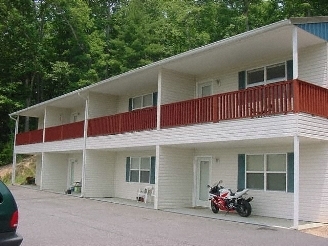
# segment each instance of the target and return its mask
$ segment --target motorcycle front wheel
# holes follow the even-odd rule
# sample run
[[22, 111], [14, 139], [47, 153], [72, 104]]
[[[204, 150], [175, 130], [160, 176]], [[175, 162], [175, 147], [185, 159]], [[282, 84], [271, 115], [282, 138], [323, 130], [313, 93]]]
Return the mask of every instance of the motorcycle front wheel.
[[241, 203], [236, 209], [238, 213], [241, 217], [248, 217], [251, 213], [252, 208], [251, 207], [250, 203], [247, 201], [243, 200]]
[[211, 201], [211, 209], [213, 213], [218, 213], [219, 211], [219, 210], [213, 201]]

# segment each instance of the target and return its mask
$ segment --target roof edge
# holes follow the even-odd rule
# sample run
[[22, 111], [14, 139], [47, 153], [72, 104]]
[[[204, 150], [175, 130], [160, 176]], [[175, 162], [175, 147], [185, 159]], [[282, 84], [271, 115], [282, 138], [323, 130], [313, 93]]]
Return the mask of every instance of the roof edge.
[[319, 23], [328, 22], [328, 16], [315, 16], [313, 17], [292, 17], [290, 18], [291, 24], [300, 24], [315, 23]]

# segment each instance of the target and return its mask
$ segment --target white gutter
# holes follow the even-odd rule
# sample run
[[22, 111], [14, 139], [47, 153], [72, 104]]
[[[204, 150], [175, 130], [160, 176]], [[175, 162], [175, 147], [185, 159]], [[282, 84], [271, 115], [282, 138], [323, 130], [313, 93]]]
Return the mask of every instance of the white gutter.
[[16, 166], [17, 162], [16, 153], [16, 136], [18, 132], [19, 115], [18, 114], [17, 118], [14, 118], [10, 115], [9, 115], [12, 120], [15, 120], [15, 126], [14, 137], [13, 156], [13, 160], [12, 171], [11, 184], [13, 185], [15, 184], [16, 174]]

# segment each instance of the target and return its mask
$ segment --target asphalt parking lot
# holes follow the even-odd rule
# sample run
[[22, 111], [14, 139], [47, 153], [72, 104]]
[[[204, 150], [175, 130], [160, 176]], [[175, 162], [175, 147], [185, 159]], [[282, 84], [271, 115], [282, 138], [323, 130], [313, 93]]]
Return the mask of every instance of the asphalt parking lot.
[[15, 197], [19, 208], [19, 220], [18, 233], [22, 235], [24, 239], [22, 245], [27, 246], [50, 245], [54, 246], [87, 245], [95, 245], [99, 246], [106, 245], [155, 245], [164, 246], [228, 245], [275, 245], [324, 245], [328, 245], [328, 239], [311, 235], [295, 230], [269, 227], [225, 221], [217, 219], [205, 218], [143, 208], [98, 201], [25, 188], [20, 186], [9, 186]]

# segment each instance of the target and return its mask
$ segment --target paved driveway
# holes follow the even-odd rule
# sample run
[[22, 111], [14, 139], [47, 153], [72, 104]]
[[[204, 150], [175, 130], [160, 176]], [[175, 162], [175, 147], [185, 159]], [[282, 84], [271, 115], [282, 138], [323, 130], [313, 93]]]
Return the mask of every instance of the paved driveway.
[[184, 215], [180, 214], [104, 202], [35, 190], [13, 185], [11, 189], [19, 205], [20, 217], [18, 232], [25, 238], [22, 245], [27, 246], [49, 245], [54, 246], [67, 246], [72, 245], [87, 246], [94, 245], [98, 246], [107, 245], [131, 245], [135, 246], [142, 245], [174, 246], [179, 245], [183, 246], [210, 245], [275, 245], [328, 245], [328, 239], [318, 237], [293, 230], [274, 228], [219, 220], [215, 219]]

